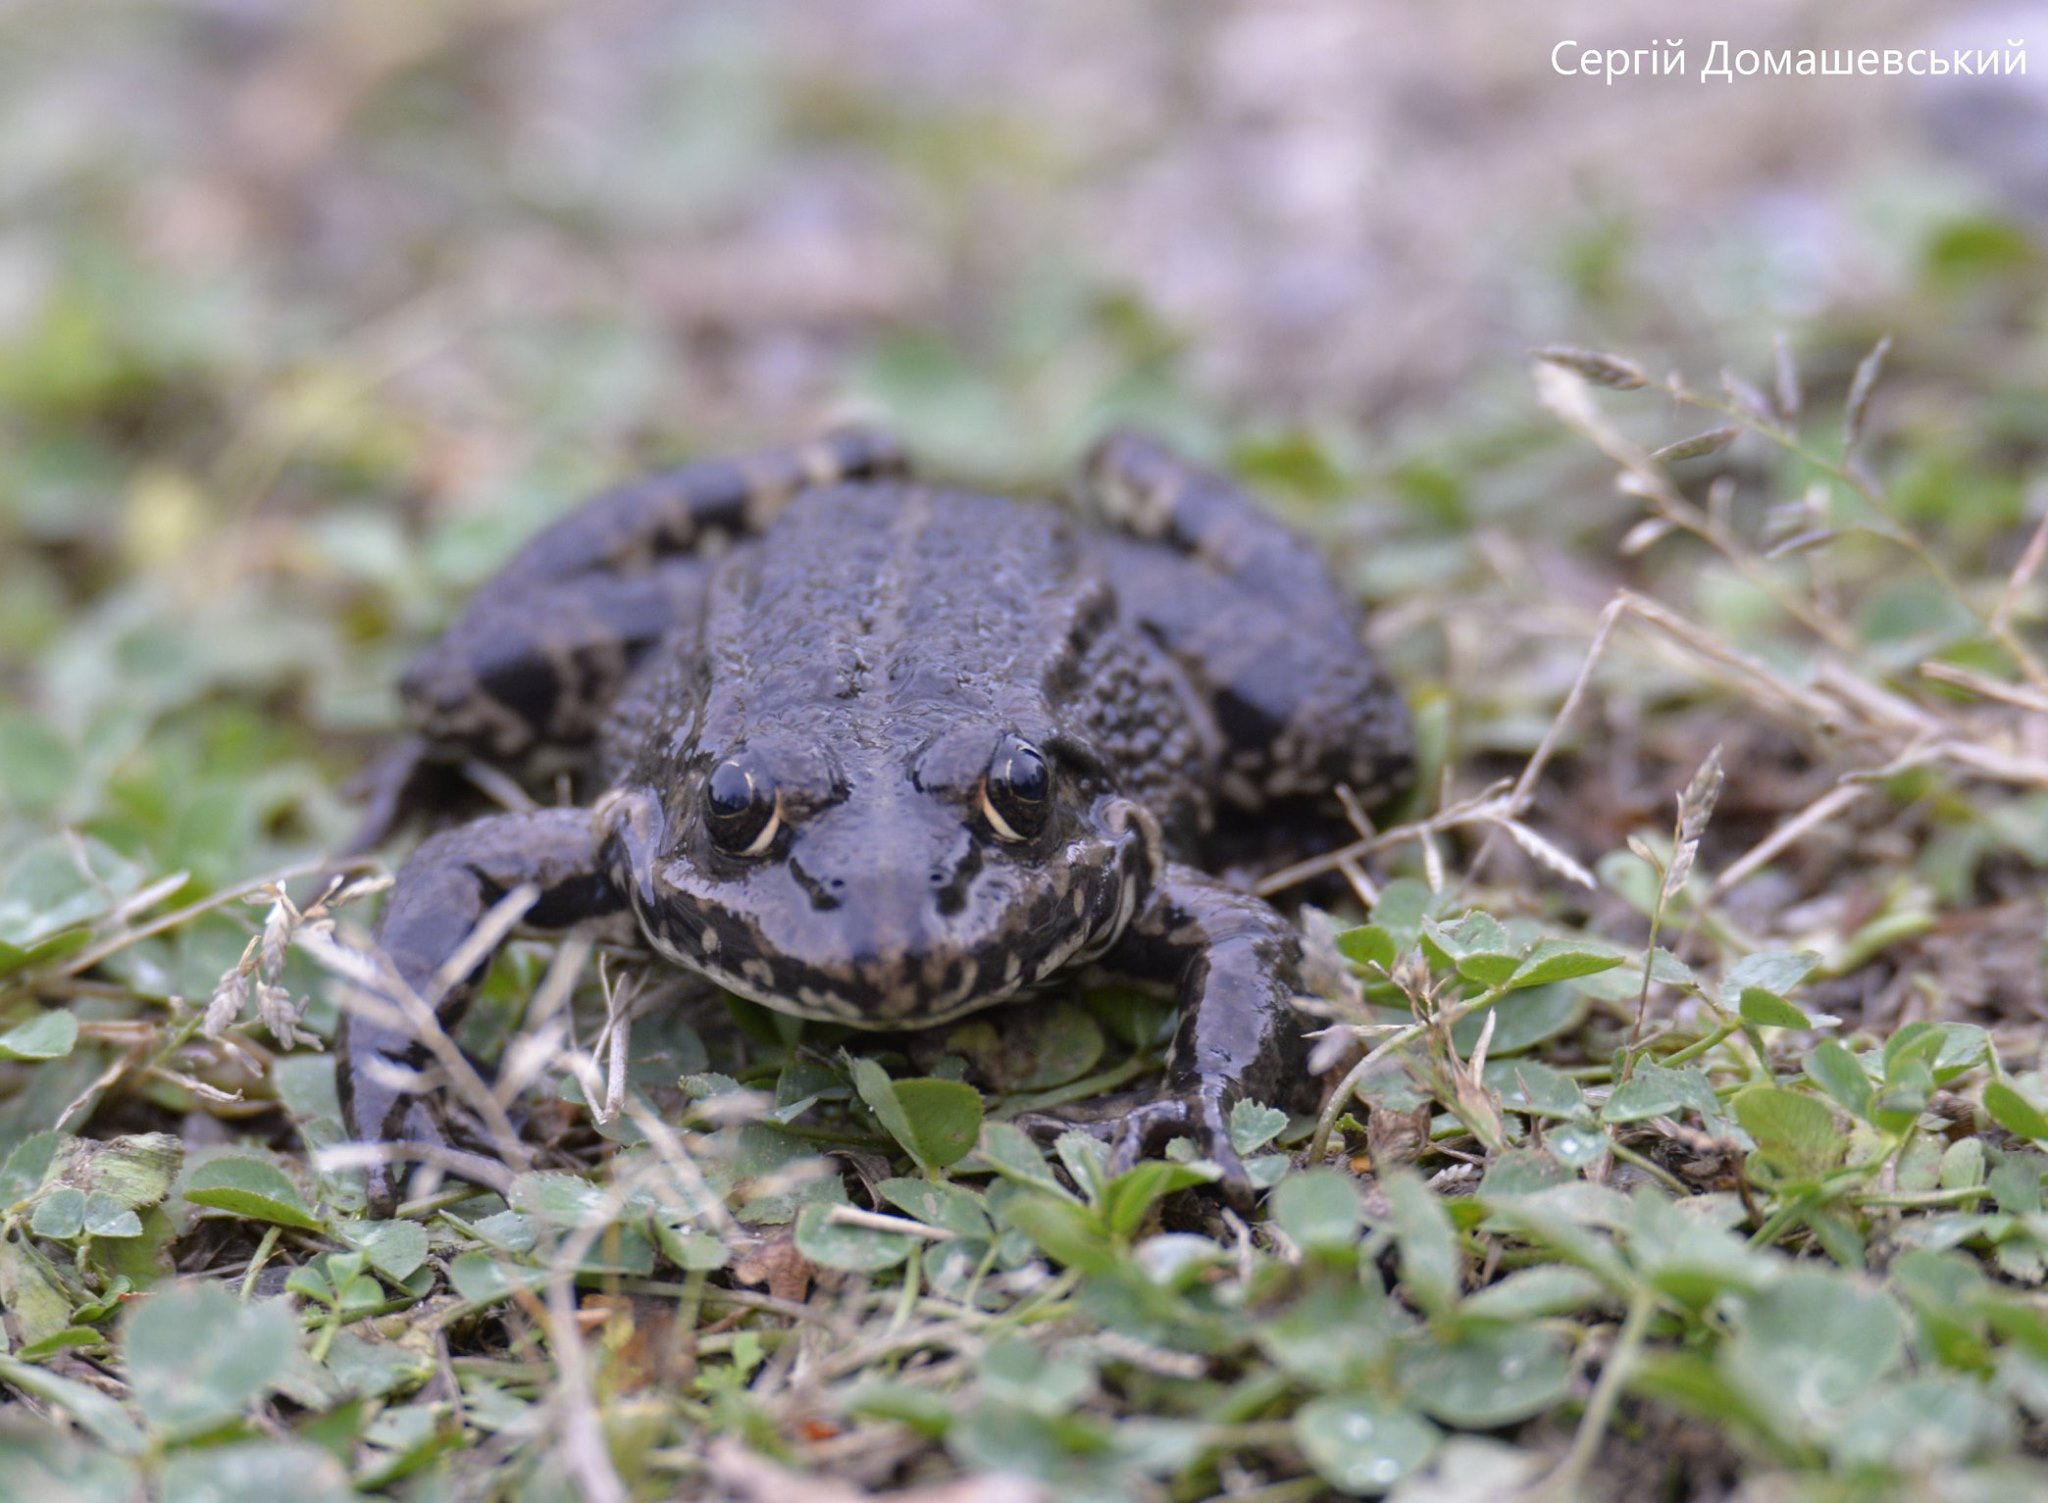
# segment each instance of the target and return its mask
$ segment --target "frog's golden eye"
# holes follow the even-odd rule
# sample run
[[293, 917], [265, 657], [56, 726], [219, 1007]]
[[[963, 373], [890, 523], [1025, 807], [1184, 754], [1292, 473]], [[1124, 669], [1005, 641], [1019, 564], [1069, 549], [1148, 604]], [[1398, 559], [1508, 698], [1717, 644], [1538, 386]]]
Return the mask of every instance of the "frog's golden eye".
[[703, 802], [706, 824], [714, 844], [729, 855], [757, 856], [767, 852], [781, 824], [780, 796], [762, 769], [741, 757], [729, 757], [715, 766], [705, 781]]
[[981, 812], [997, 838], [1014, 843], [1028, 841], [1043, 831], [1052, 810], [1052, 782], [1050, 768], [1039, 750], [1017, 736], [1008, 736], [999, 747], [983, 780], [980, 799]]

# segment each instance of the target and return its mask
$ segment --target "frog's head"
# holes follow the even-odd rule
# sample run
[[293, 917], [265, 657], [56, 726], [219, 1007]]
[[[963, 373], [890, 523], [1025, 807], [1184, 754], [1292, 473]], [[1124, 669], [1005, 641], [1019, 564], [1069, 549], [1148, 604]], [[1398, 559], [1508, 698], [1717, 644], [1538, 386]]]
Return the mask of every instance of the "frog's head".
[[755, 732], [732, 744], [687, 754], [665, 794], [643, 783], [610, 793], [597, 809], [608, 872], [627, 892], [650, 941], [667, 956], [752, 1000], [797, 1015], [874, 1028], [924, 1027], [1012, 997], [1055, 973], [1098, 956], [1117, 940], [1152, 883], [1160, 857], [1157, 826], [1140, 806], [1117, 792], [1104, 765], [1087, 746], [1051, 728], [976, 716], [947, 723], [840, 724]]

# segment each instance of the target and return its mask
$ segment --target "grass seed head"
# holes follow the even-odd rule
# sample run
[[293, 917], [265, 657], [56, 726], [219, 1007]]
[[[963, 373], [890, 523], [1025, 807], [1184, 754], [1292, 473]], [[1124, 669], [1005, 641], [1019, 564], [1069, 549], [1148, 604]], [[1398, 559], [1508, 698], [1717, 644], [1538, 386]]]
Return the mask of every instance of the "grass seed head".
[[1662, 885], [1661, 899], [1667, 903], [1681, 890], [1695, 861], [1698, 849], [1725, 781], [1722, 765], [1722, 747], [1717, 742], [1679, 797], [1674, 853]]
[[1708, 430], [1663, 446], [1652, 452], [1651, 459], [1660, 464], [1693, 459], [1717, 453], [1727, 448], [1743, 431], [1737, 426], [1729, 425]]
[[1845, 453], [1854, 449], [1862, 435], [1870, 401], [1882, 372], [1883, 365], [1892, 341], [1890, 334], [1882, 337], [1856, 367], [1844, 413], [1843, 444]]
[[1583, 348], [1562, 345], [1540, 348], [1535, 355], [1539, 360], [1569, 370], [1595, 384], [1617, 390], [1641, 389], [1649, 383], [1648, 375], [1638, 366], [1619, 356]]

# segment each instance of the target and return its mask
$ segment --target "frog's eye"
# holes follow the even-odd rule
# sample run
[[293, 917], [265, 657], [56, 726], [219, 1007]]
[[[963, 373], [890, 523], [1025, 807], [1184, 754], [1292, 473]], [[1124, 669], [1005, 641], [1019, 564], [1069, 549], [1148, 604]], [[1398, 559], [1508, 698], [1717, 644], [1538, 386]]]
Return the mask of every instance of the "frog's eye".
[[706, 780], [703, 801], [706, 823], [714, 844], [729, 855], [758, 856], [769, 848], [781, 823], [779, 795], [764, 773], [741, 758], [731, 756], [714, 767]]
[[993, 832], [1004, 841], [1022, 843], [1043, 831], [1052, 809], [1052, 781], [1049, 767], [1041, 752], [1020, 738], [1010, 735], [1000, 745], [983, 781], [979, 807]]

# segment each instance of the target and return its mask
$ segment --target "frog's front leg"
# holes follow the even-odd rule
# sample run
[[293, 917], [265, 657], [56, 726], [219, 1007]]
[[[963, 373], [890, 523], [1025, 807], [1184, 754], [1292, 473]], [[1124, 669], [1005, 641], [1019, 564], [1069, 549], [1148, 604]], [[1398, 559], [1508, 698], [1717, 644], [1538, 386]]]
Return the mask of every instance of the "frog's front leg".
[[[521, 921], [527, 928], [558, 929], [621, 911], [626, 901], [601, 868], [589, 810], [564, 808], [484, 818], [426, 841], [401, 870], [377, 927], [376, 938], [397, 982], [431, 1006], [435, 1027], [454, 1028], [489, 965], [488, 953], [461, 977], [440, 975], [490, 908], [514, 889], [530, 883], [539, 893]], [[348, 1012], [340, 1036], [339, 1086], [344, 1123], [352, 1139], [369, 1143], [411, 1143], [492, 1155], [493, 1134], [469, 1119], [438, 1076], [439, 1056], [406, 1021], [403, 995], [367, 998], [370, 1005]], [[389, 1164], [377, 1164], [367, 1175], [371, 1209], [388, 1215], [402, 1176]]]
[[1249, 1198], [1252, 1186], [1229, 1138], [1229, 1116], [1238, 1100], [1290, 1105], [1304, 1090], [1306, 1050], [1291, 999], [1302, 989], [1302, 947], [1297, 933], [1268, 903], [1189, 867], [1170, 864], [1126, 933], [1102, 963], [1115, 973], [1176, 987], [1181, 1010], [1162, 1091], [1113, 1123], [1113, 1166], [1122, 1170], [1178, 1135], [1192, 1139], [1202, 1153], [1223, 1168], [1225, 1190], [1239, 1202]]

